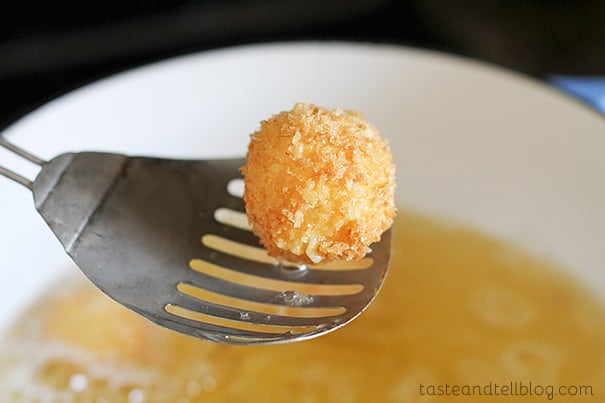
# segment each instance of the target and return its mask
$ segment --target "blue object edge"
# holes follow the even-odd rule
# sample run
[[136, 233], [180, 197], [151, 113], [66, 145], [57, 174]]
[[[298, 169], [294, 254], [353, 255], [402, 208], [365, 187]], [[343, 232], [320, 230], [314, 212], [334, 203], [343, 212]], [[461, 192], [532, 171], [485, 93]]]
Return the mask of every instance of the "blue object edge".
[[576, 76], [552, 75], [546, 80], [556, 87], [585, 102], [605, 115], [605, 77], [582, 77]]

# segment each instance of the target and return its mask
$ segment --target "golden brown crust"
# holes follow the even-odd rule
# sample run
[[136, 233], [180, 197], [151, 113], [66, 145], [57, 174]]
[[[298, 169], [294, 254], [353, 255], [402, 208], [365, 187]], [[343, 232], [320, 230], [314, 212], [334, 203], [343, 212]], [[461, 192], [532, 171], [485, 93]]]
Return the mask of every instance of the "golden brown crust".
[[244, 198], [249, 221], [254, 233], [258, 235], [270, 255], [297, 263], [317, 263], [323, 261], [360, 259], [367, 253], [369, 245], [379, 240], [382, 233], [392, 225], [396, 210], [394, 201], [395, 171], [390, 150], [375, 128], [359, 113], [337, 109], [331, 110], [307, 104], [297, 103], [291, 111], [280, 113], [261, 123], [260, 129], [252, 135], [247, 157], [247, 165], [242, 168], [245, 181]]

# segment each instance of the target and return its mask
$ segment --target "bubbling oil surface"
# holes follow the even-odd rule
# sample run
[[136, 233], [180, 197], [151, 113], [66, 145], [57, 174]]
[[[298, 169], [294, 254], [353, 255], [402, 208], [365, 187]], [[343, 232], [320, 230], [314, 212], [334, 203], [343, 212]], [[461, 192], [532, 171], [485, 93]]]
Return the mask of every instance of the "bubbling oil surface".
[[0, 349], [0, 402], [172, 402], [176, 403], [286, 401], [315, 402], [352, 401], [411, 402], [444, 401], [549, 401], [545, 392], [538, 396], [467, 396], [439, 396], [439, 386], [472, 386], [487, 387], [515, 382], [530, 386], [591, 386], [573, 401], [602, 401], [605, 397], [605, 309], [600, 302], [557, 268], [477, 232], [402, 212], [396, 221], [393, 263], [383, 289], [369, 309], [349, 326], [318, 339], [287, 345], [246, 347], [221, 345], [190, 338], [155, 326], [113, 302], [87, 284], [77, 281], [59, 292], [54, 289], [26, 314], [3, 340]]

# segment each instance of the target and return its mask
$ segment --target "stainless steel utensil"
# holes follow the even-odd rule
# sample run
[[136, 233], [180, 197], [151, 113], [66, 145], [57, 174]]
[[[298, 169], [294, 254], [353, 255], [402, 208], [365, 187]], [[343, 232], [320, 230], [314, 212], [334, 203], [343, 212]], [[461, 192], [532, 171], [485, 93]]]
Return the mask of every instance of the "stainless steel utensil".
[[30, 189], [37, 209], [75, 263], [95, 285], [113, 299], [160, 325], [195, 337], [233, 344], [267, 344], [309, 339], [337, 329], [358, 316], [375, 297], [385, 277], [390, 257], [391, 231], [384, 234], [381, 241], [372, 246], [372, 252], [362, 261], [305, 267], [279, 262], [268, 256], [248, 227], [241, 195], [241, 180], [239, 169], [244, 163], [244, 159], [200, 160], [173, 160], [92, 152], [62, 154], [47, 162], [10, 143], [0, 135], [0, 146], [42, 167], [34, 182], [2, 166], [0, 173]]

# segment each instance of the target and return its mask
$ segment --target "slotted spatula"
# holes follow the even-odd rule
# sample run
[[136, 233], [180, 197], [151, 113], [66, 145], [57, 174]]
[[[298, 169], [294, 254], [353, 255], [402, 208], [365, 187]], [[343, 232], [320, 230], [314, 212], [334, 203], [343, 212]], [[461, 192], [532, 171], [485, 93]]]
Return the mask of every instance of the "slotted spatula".
[[1, 166], [0, 174], [28, 187], [33, 193], [35, 206], [75, 263], [95, 285], [113, 299], [160, 325], [195, 337], [233, 344], [266, 344], [309, 339], [337, 329], [358, 316], [375, 297], [385, 277], [390, 257], [391, 232], [384, 233], [381, 241], [372, 246], [372, 252], [362, 260], [317, 266], [297, 266], [278, 261], [268, 256], [248, 227], [244, 207], [239, 169], [246, 162], [242, 159], [200, 160], [174, 160], [92, 152], [66, 153], [46, 162], [21, 149], [0, 136], [0, 146], [42, 167], [34, 182]]

